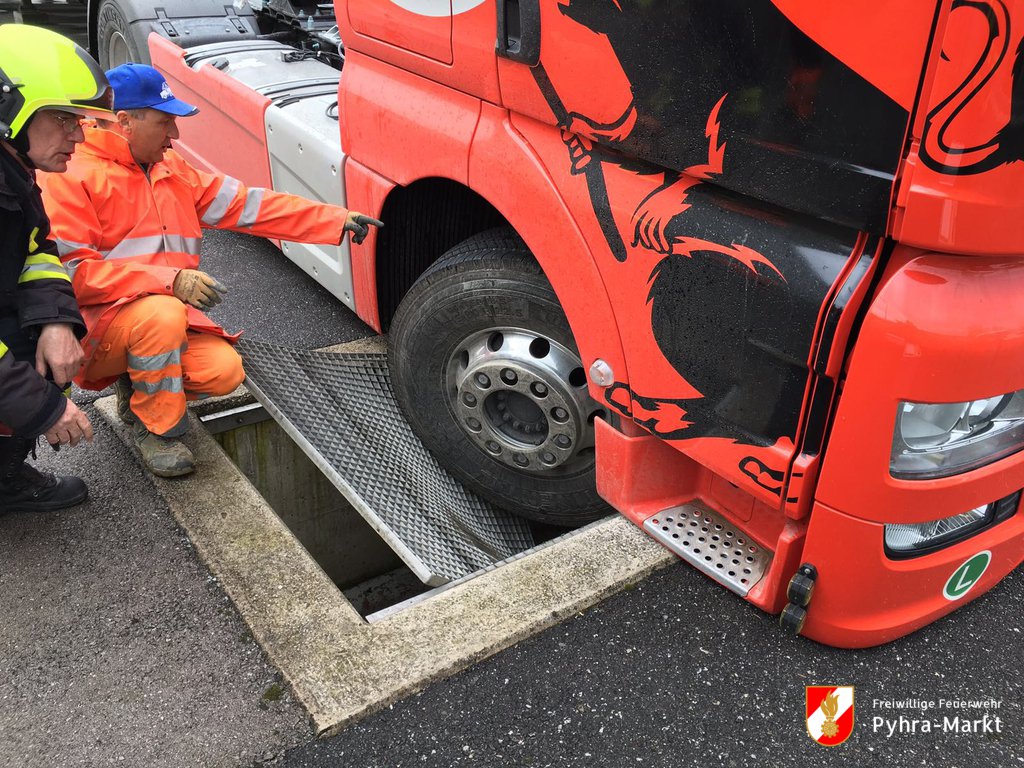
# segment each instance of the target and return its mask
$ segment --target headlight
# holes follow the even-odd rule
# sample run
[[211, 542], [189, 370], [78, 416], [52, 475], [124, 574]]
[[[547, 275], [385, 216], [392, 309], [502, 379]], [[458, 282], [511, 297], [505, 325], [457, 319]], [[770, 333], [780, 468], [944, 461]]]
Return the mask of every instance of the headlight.
[[898, 407], [890, 465], [892, 477], [908, 479], [930, 479], [958, 474], [988, 464], [1024, 448], [1024, 389], [1005, 395], [960, 403], [938, 404], [901, 402]]
[[910, 554], [939, 546], [951, 540], [961, 538], [986, 525], [990, 521], [989, 504], [961, 514], [935, 521], [918, 524], [891, 524], [885, 526], [885, 547], [894, 554]]
[[905, 558], [923, 554], [965, 538], [992, 524], [1001, 522], [1016, 514], [1022, 493], [1019, 491], [996, 502], [978, 507], [967, 512], [938, 520], [915, 524], [885, 524], [884, 529], [884, 541], [887, 554], [894, 558]]

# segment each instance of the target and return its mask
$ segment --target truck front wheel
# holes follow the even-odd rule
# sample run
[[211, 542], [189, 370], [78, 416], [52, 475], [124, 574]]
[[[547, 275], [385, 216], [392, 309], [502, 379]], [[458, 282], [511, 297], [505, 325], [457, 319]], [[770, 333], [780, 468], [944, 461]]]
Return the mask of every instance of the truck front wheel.
[[402, 301], [390, 329], [389, 360], [395, 393], [414, 430], [439, 461], [468, 487], [496, 505], [529, 519], [562, 526], [581, 525], [611, 512], [595, 489], [594, 418], [609, 416], [606, 410], [588, 396], [586, 375], [566, 318], [547, 279], [521, 240], [509, 229], [500, 229], [477, 235], [452, 249], [423, 274]]
[[99, 6], [97, 18], [97, 34], [99, 62], [104, 69], [110, 69], [129, 62], [144, 63], [148, 64], [150, 60], [147, 42], [142, 32], [138, 32], [129, 22], [124, 10], [117, 0], [103, 0]]

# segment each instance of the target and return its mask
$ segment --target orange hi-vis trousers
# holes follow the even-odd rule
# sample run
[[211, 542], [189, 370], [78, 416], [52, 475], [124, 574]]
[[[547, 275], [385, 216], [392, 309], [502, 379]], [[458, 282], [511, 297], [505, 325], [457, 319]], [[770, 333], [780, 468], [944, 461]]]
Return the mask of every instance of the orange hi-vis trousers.
[[241, 358], [227, 341], [217, 336], [189, 330], [185, 304], [173, 296], [151, 295], [127, 303], [117, 313], [104, 334], [85, 372], [86, 378], [93, 380], [128, 373], [132, 383], [131, 410], [151, 433], [172, 437], [180, 436], [187, 428], [186, 401], [230, 393], [243, 381], [244, 373]]

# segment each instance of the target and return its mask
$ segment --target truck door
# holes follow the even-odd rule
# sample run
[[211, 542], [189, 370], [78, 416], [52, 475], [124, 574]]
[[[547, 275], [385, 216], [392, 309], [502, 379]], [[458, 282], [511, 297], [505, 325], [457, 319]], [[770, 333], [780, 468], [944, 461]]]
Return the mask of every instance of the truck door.
[[612, 297], [628, 367], [605, 392], [608, 404], [717, 471], [779, 501], [810, 382], [809, 362], [824, 307], [862, 255], [885, 234], [894, 184], [936, 11], [936, 0], [892, 0], [832, 8], [800, 0], [586, 0], [504, 0], [497, 9], [516, 12], [498, 46], [501, 95], [515, 125], [539, 152], [587, 237]]
[[[452, 47], [452, 0], [349, 0], [346, 5], [350, 24], [356, 33], [372, 40], [380, 41], [449, 65], [453, 62]], [[419, 24], [409, 24], [409, 12], [421, 17]], [[473, 5], [465, 0], [454, 0], [456, 5]]]

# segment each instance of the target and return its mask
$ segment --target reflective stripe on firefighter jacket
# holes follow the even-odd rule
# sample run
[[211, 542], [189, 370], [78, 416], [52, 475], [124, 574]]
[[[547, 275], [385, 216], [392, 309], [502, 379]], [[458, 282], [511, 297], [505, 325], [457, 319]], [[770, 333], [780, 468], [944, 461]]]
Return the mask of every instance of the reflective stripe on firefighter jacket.
[[0, 435], [13, 433], [26, 437], [35, 437], [49, 429], [64, 413], [67, 401], [59, 388], [36, 372], [34, 365], [35, 338], [43, 325], [60, 323], [70, 325], [80, 338], [86, 331], [77, 308], [69, 277], [58, 256], [56, 244], [48, 237], [50, 227], [32, 177], [4, 147], [0, 145]]
[[[132, 158], [127, 141], [116, 132], [89, 126], [85, 143], [79, 146], [64, 174], [43, 174], [40, 182], [63, 264], [71, 276], [88, 332], [83, 344], [87, 357], [86, 372], [108, 325], [120, 306], [146, 294], [173, 295], [174, 276], [182, 269], [198, 269], [202, 228], [226, 229], [271, 238], [321, 244], [340, 244], [347, 209], [265, 189], [249, 188], [234, 178], [198, 171], [172, 149], [146, 172]], [[237, 340], [195, 308], [188, 307], [188, 328]], [[101, 389], [112, 382], [112, 377], [94, 381], [76, 380], [84, 388]]]

